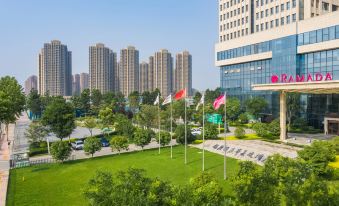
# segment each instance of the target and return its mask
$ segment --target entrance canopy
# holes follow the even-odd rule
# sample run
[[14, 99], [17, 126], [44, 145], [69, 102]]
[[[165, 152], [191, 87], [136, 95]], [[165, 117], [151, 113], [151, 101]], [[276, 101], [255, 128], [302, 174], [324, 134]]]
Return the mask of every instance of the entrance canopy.
[[262, 84], [252, 85], [252, 90], [257, 91], [276, 91], [292, 93], [297, 93], [318, 94], [339, 94], [339, 80], [334, 80], [336, 81], [329, 81], [307, 82], [285, 83]]
[[262, 84], [252, 85], [252, 91], [273, 91], [280, 92], [280, 131], [281, 131], [280, 135], [280, 139], [285, 142], [287, 134], [286, 125], [286, 115], [287, 111], [286, 106], [287, 108], [286, 101], [286, 93], [293, 93], [316, 94], [339, 94], [339, 80], [332, 80], [330, 81], [319, 81], [305, 82], [283, 83]]

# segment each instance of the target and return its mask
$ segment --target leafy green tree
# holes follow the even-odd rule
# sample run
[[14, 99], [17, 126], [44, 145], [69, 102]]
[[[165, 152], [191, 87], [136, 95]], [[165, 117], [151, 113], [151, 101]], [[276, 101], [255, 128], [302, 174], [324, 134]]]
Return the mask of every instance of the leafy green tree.
[[89, 89], [84, 89], [81, 94], [80, 97], [80, 101], [81, 109], [85, 114], [86, 112], [86, 114], [90, 112], [91, 105], [90, 104], [91, 100], [90, 91]]
[[239, 115], [238, 119], [241, 124], [247, 124], [249, 121], [247, 116], [246, 113], [243, 113]]
[[25, 137], [26, 136], [30, 144], [38, 143], [42, 142], [47, 135], [48, 135], [48, 131], [46, 127], [45, 127], [39, 122], [32, 122], [29, 126], [29, 127], [25, 133]]
[[292, 120], [296, 118], [297, 118], [299, 113], [302, 112], [302, 109], [300, 101], [300, 94], [298, 93], [287, 93], [286, 101], [287, 109], [287, 117], [288, 127], [286, 128], [290, 129], [291, 128]]
[[226, 108], [226, 112], [227, 118], [228, 120], [235, 121], [238, 117], [240, 113], [241, 109], [240, 99], [232, 97], [231, 98], [227, 98]]
[[110, 125], [114, 125], [114, 123], [115, 117], [113, 112], [111, 108], [109, 107], [106, 107], [102, 108], [99, 112], [99, 118], [104, 127], [109, 127]]
[[122, 150], [128, 150], [128, 139], [126, 137], [122, 136], [116, 136], [112, 138], [110, 142], [110, 145], [112, 149], [112, 151], [118, 151], [119, 155]]
[[[216, 124], [208, 123], [206, 124], [205, 125], [204, 131], [205, 133], [205, 139], [217, 139], [218, 137], [219, 131], [218, 133], [218, 128]], [[201, 132], [203, 132], [202, 130]], [[202, 134], [201, 135], [202, 137]]]
[[99, 108], [101, 104], [102, 100], [102, 95], [100, 91], [101, 90], [95, 89], [93, 89], [91, 93], [91, 97], [92, 105], [94, 108]]
[[14, 77], [5, 76], [5, 77], [0, 78], [0, 112], [1, 110], [0, 117], [0, 126], [2, 122], [6, 125], [6, 129], [7, 139], [8, 141], [8, 126], [10, 123], [14, 123], [19, 116], [20, 116], [22, 111], [24, 111], [25, 103], [25, 97], [23, 93], [23, 90], [21, 86]]
[[90, 137], [86, 138], [86, 139], [84, 143], [84, 151], [89, 154], [93, 157], [94, 153], [101, 150], [102, 146], [102, 145], [99, 138], [93, 137]]
[[67, 142], [61, 141], [56, 141], [58, 142], [53, 142], [51, 146], [51, 154], [53, 158], [59, 161], [63, 162], [69, 158], [70, 156], [72, 151], [71, 148]]
[[208, 103], [212, 104], [217, 97], [222, 94], [222, 92], [221, 88], [216, 88], [215, 90], [211, 90], [207, 89], [205, 92], [205, 102]]
[[135, 113], [139, 106], [140, 101], [139, 100], [139, 96], [140, 96], [138, 91], [133, 91], [135, 92], [130, 93], [128, 97], [129, 105], [130, 108], [133, 113]]
[[115, 98], [114, 98], [111, 103], [113, 110], [114, 113], [125, 113], [125, 107], [126, 103], [124, 95], [120, 92], [118, 92], [115, 94]]
[[26, 101], [26, 107], [31, 111], [35, 118], [37, 118], [41, 116], [42, 108], [42, 103], [41, 98], [36, 89], [32, 89], [29, 94]]
[[[185, 126], [183, 125], [178, 125], [175, 130], [175, 132], [174, 130], [175, 136], [177, 143], [184, 144], [185, 144]], [[189, 126], [187, 126], [187, 142], [188, 144], [193, 142], [196, 138], [193, 134], [192, 136], [191, 130], [191, 127]]]
[[245, 138], [246, 132], [245, 134], [245, 130], [241, 127], [237, 127], [234, 132], [235, 137], [239, 139], [241, 139]]
[[269, 122], [268, 128], [268, 132], [269, 131], [273, 138], [278, 138], [280, 135], [280, 120], [278, 119], [273, 120], [270, 124]]
[[193, 98], [194, 100], [194, 102], [196, 107], [199, 102], [202, 96], [202, 95], [200, 92], [196, 92]]
[[109, 91], [109, 92], [104, 93], [102, 96], [102, 100], [105, 106], [107, 106], [111, 105], [112, 102], [115, 97], [115, 94], [114, 93]]
[[141, 147], [143, 151], [144, 146], [148, 145], [151, 141], [152, 138], [154, 138], [155, 134], [152, 130], [148, 129], [146, 130], [139, 128], [137, 128], [134, 133], [134, 141], [136, 145]]
[[136, 115], [136, 119], [137, 123], [141, 126], [144, 126], [148, 128], [155, 127], [158, 123], [158, 110], [157, 106], [151, 105], [142, 105], [140, 110]]
[[267, 108], [268, 104], [264, 98], [260, 97], [252, 97], [254, 98], [247, 99], [245, 102], [246, 111], [251, 114], [257, 118], [261, 117], [261, 113], [263, 113], [266, 108]]
[[96, 126], [97, 125], [96, 120], [96, 119], [92, 117], [89, 117], [85, 118], [84, 122], [84, 126], [89, 130], [91, 138], [93, 136], [92, 131], [93, 133], [93, 130]]
[[198, 176], [190, 180], [190, 184], [189, 185], [192, 190], [193, 200], [193, 205], [212, 205], [216, 206], [221, 205], [222, 199], [223, 201], [222, 189], [220, 185], [218, 183], [215, 177], [210, 174], [210, 173], [206, 172], [202, 173]]
[[[167, 145], [171, 142], [171, 136], [169, 132], [167, 132], [161, 131], [160, 134], [160, 143], [162, 147], [163, 145], [163, 147]], [[158, 138], [158, 133], [157, 136]]]
[[252, 127], [252, 128], [256, 133], [259, 137], [261, 137], [265, 138], [269, 137], [269, 133], [268, 126], [267, 124], [258, 122], [259, 123], [255, 123]]
[[118, 134], [121, 135], [128, 137], [129, 139], [133, 139], [133, 134], [135, 129], [130, 120], [125, 116], [120, 114], [121, 115], [116, 115], [116, 120], [115, 129]]
[[314, 141], [310, 146], [306, 146], [303, 150], [298, 151], [298, 156], [302, 159], [309, 163], [313, 170], [315, 174], [320, 176], [324, 176], [324, 177], [332, 175], [333, 171], [333, 170], [329, 165], [328, 167], [328, 163], [335, 160], [336, 156], [336, 151], [335, 146], [333, 143], [325, 141]]
[[72, 105], [70, 103], [66, 103], [64, 99], [62, 98], [58, 98], [48, 105], [42, 117], [42, 123], [44, 126], [48, 126], [49, 130], [52, 132], [61, 140], [66, 137], [70, 135], [76, 127], [74, 113]]

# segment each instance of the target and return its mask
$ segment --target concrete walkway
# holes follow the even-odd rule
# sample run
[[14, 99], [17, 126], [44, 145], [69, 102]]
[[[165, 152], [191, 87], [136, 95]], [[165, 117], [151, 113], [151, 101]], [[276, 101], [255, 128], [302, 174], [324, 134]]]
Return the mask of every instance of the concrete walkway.
[[[9, 164], [11, 147], [12, 145], [9, 146], [7, 140], [7, 136], [2, 136], [0, 140], [0, 206], [5, 206], [6, 204], [7, 189], [9, 177], [9, 168], [10, 170]], [[9, 125], [8, 132], [8, 140], [12, 142], [14, 138], [14, 135], [15, 125], [11, 124], [13, 125]]]

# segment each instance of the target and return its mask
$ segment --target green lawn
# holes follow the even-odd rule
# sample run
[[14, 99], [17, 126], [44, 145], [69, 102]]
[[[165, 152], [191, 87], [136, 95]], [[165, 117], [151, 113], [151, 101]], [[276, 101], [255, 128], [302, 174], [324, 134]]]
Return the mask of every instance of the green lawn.
[[[158, 177], [164, 180], [167, 180], [175, 184], [186, 184], [191, 177], [198, 175], [201, 171], [202, 162], [201, 159], [201, 150], [193, 148], [188, 148], [188, 164], [184, 165], [184, 146], [178, 146], [173, 149], [174, 158], [170, 160], [170, 148], [162, 149], [160, 156], [157, 150], [150, 150], [142, 152], [130, 153], [96, 158], [88, 160], [80, 160], [62, 164], [50, 164], [11, 170], [7, 204], [11, 206], [30, 205], [30, 206], [37, 205], [51, 206], [62, 205], [88, 205], [82, 194], [82, 189], [87, 183], [90, 178], [94, 176], [96, 170], [102, 170], [115, 172], [129, 167], [142, 168], [146, 170], [149, 177]], [[205, 152], [205, 169], [216, 176], [224, 189], [224, 193], [228, 195], [232, 195], [232, 191], [228, 181], [223, 181], [223, 156], [208, 152]], [[229, 158], [227, 161], [228, 173], [228, 177], [232, 177], [238, 168], [237, 160]]]

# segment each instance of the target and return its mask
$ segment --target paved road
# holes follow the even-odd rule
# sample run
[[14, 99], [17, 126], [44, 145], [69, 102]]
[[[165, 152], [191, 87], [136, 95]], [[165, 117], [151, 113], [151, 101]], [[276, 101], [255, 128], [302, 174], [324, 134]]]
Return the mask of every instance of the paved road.
[[17, 120], [15, 127], [14, 138], [13, 145], [14, 145], [12, 149], [13, 149], [12, 153], [15, 154], [20, 153], [24, 153], [29, 151], [29, 145], [28, 140], [25, 135], [26, 130], [27, 130], [31, 122], [28, 117], [26, 113], [24, 112], [22, 116]]

